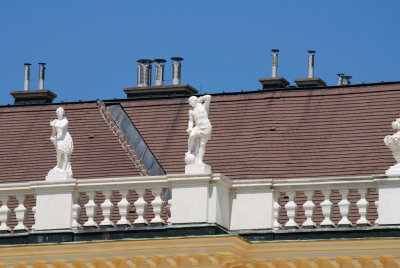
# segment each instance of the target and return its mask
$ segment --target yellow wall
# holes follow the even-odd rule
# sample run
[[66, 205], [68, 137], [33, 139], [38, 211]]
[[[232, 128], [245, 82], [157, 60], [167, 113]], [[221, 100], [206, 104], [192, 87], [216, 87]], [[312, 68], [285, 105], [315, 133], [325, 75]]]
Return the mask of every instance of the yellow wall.
[[250, 243], [236, 236], [220, 236], [214, 237], [184, 238], [116, 241], [80, 243], [70, 243], [46, 245], [6, 246], [0, 247], [0, 268], [12, 267], [23, 268], [27, 267], [42, 268], [61, 268], [65, 267], [74, 268], [135, 268], [144, 267], [148, 268], [163, 267], [237, 267], [256, 268], [260, 267], [273, 268], [377, 268], [385, 267], [394, 268], [400, 267], [400, 239], [365, 239], [314, 241], [292, 241], [256, 242]]

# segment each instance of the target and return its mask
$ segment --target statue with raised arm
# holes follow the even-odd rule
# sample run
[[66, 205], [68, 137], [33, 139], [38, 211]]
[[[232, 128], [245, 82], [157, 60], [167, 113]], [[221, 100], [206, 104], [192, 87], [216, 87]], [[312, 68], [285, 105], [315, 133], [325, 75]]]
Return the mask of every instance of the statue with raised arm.
[[57, 155], [57, 165], [53, 169], [49, 171], [48, 177], [51, 181], [51, 179], [63, 179], [72, 178], [71, 155], [73, 151], [73, 141], [71, 136], [68, 130], [68, 120], [64, 115], [65, 113], [63, 108], [59, 107], [56, 111], [57, 119], [50, 121], [50, 126], [52, 126], [52, 134], [50, 138], [55, 147]]
[[193, 96], [189, 98], [189, 103], [192, 108], [189, 112], [189, 121], [187, 131], [189, 135], [188, 142], [188, 150], [185, 156], [185, 161], [187, 165], [193, 165], [193, 164], [206, 166], [204, 165], [203, 160], [206, 144], [209, 139], [210, 139], [212, 130], [212, 126], [209, 120], [208, 116], [211, 99], [211, 95], [206, 95], [199, 97]]

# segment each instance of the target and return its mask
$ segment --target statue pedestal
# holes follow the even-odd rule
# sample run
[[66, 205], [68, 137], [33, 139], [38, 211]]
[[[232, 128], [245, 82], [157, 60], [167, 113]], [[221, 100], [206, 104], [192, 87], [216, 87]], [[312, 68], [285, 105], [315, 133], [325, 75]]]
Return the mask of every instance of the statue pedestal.
[[386, 170], [385, 174], [388, 176], [400, 176], [400, 164], [395, 164], [397, 165], [392, 166], [387, 170]]
[[61, 170], [53, 169], [49, 171], [47, 176], [46, 177], [46, 181], [59, 181], [70, 180], [74, 179], [68, 174], [68, 172]]
[[211, 174], [211, 168], [209, 165], [202, 163], [204, 164], [187, 164], [185, 167], [185, 174]]

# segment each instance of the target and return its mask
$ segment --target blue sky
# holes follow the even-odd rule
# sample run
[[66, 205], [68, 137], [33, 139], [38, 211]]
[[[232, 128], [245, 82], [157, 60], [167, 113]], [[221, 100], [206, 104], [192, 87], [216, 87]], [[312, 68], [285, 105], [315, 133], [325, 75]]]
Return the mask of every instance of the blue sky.
[[[344, 1], [340, 0], [334, 1], [285, 0], [277, 1], [232, 1], [218, 0], [211, 1], [172, 0], [166, 1], [80, 0], [56, 1], [34, 0], [2, 0], [0, 6], [0, 105], [12, 104], [13, 100], [8, 92], [12, 90], [23, 90], [23, 62], [32, 62], [31, 79], [31, 89], [38, 89], [38, 62], [47, 62], [45, 87], [58, 95], [57, 101], [67, 101], [126, 98], [122, 88], [136, 85], [136, 60], [140, 58], [169, 58], [175, 56], [183, 57], [182, 68], [182, 82], [187, 83], [204, 93], [256, 90], [261, 87], [257, 79], [271, 76], [271, 48], [280, 48], [278, 75], [284, 77], [293, 84], [293, 79], [307, 77], [307, 50], [316, 50], [315, 67], [315, 76], [321, 78], [331, 85], [336, 84], [336, 73], [340, 72], [353, 76], [352, 83], [390, 81], [400, 81], [400, 20], [398, 14], [400, 10], [400, 0], [371, 1], [361, 0]], [[166, 65], [166, 85], [171, 83], [171, 60]]]

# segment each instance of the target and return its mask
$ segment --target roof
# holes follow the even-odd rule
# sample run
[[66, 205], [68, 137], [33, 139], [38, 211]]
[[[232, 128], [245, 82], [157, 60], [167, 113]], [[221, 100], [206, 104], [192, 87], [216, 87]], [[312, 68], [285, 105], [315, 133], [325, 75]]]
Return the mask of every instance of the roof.
[[[400, 101], [400, 82], [389, 83], [303, 89], [287, 89], [271, 91], [242, 92], [213, 95], [209, 115], [213, 128], [211, 140], [207, 143], [204, 162], [211, 166], [213, 172], [221, 173], [232, 179], [285, 179], [311, 177], [327, 177], [381, 174], [395, 162], [390, 151], [383, 143], [384, 136], [394, 133], [390, 123], [400, 115], [396, 106]], [[30, 106], [0, 106], [0, 182], [17, 182], [33, 180], [43, 180], [47, 173], [55, 164], [55, 151], [50, 141], [51, 129], [48, 122], [55, 118], [55, 111], [58, 106], [63, 106], [69, 121], [69, 130], [74, 141], [74, 151], [72, 155], [72, 167], [75, 178], [93, 178], [139, 176], [143, 168], [137, 166], [138, 159], [131, 154], [123, 132], [118, 131], [118, 126], [112, 125], [115, 118], [105, 116], [96, 103], [81, 103], [80, 102]], [[104, 101], [106, 105], [119, 103], [148, 148], [167, 174], [184, 173], [184, 155], [187, 149], [187, 136], [186, 132], [189, 106], [186, 97]]]
[[[395, 162], [390, 151], [383, 142], [384, 136], [395, 133], [391, 128], [391, 122], [398, 117], [400, 109], [395, 109], [400, 100], [400, 83], [361, 85], [349, 87], [334, 87], [300, 90], [287, 89], [278, 91], [261, 91], [257, 92], [216, 95], [212, 98], [209, 117], [213, 126], [212, 136], [206, 147], [205, 162], [211, 166], [213, 172], [222, 173], [232, 179], [283, 179], [313, 177], [357, 176], [361, 175], [382, 174]], [[184, 173], [184, 154], [187, 149], [187, 136], [186, 132], [189, 106], [186, 99], [180, 98], [165, 99], [129, 100], [121, 103], [139, 131], [166, 172], [166, 173]]]
[[55, 110], [60, 106], [64, 107], [69, 123], [69, 130], [74, 142], [74, 151], [71, 158], [73, 174], [73, 178], [92, 178], [128, 176], [140, 176], [139, 171], [122, 147], [118, 138], [109, 127], [95, 103], [78, 103], [74, 104], [62, 104], [31, 106], [12, 106], [0, 108], [0, 182], [19, 182], [39, 180], [44, 180], [49, 170], [56, 166], [56, 152], [50, 140], [51, 132], [50, 121], [56, 118]]

